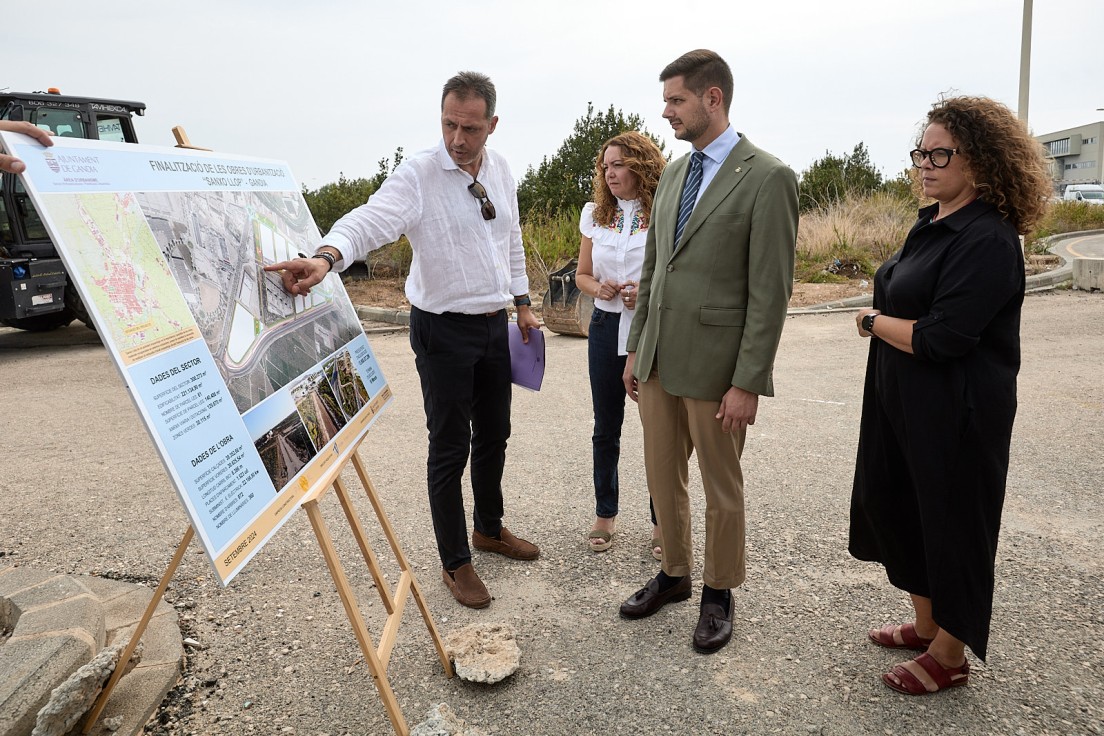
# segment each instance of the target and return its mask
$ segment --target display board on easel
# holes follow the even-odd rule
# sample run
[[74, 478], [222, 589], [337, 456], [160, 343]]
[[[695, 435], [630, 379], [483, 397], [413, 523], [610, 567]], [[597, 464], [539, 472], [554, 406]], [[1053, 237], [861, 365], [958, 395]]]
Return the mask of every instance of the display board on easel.
[[47, 149], [25, 136], [4, 132], [0, 142], [28, 165], [22, 179], [139, 411], [221, 584], [227, 584], [313, 490], [326, 486], [327, 472], [342, 465], [392, 396], [338, 275], [333, 274], [304, 297], [286, 294], [277, 275], [263, 271], [262, 266], [290, 258], [318, 241], [318, 229], [285, 162], [189, 150], [63, 138]]
[[[316, 240], [319, 232], [287, 167], [283, 162], [221, 155], [189, 146], [182, 130], [174, 131], [185, 150], [61, 138], [49, 149], [22, 135], [0, 132], [0, 147], [28, 163], [23, 181], [150, 433], [191, 522], [120, 659], [128, 661], [193, 537], [199, 537], [220, 583], [226, 586], [298, 507], [303, 504], [395, 733], [410, 733], [387, 676], [387, 669], [408, 599], [415, 599], [446, 675], [453, 676], [452, 666], [416, 579], [356, 451], [371, 425], [392, 399], [390, 391], [339, 278], [332, 274], [305, 296], [291, 296], [263, 266], [288, 259]], [[388, 616], [378, 643], [372, 640], [317, 503], [330, 487], [334, 489]], [[401, 571], [394, 590], [387, 584], [340, 474], [352, 462]], [[89, 712], [82, 733], [89, 733], [125, 669], [118, 666]]]

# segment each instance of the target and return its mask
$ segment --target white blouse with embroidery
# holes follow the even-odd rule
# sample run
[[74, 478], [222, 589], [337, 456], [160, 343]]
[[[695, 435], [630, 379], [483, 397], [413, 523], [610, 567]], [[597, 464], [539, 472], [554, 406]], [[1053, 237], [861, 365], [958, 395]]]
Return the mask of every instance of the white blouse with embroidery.
[[[594, 203], [587, 203], [582, 210], [580, 221], [580, 233], [591, 239], [593, 246], [592, 251], [593, 277], [600, 282], [611, 279], [619, 283], [630, 281], [639, 282], [644, 259], [644, 252], [647, 235], [647, 224], [642, 222], [642, 215], [639, 200], [629, 201], [618, 199], [618, 213], [613, 223], [599, 224], [593, 219]], [[626, 355], [627, 338], [634, 311], [625, 307], [619, 295], [610, 300], [595, 300], [594, 305], [601, 310], [621, 314], [618, 333], [618, 355]]]

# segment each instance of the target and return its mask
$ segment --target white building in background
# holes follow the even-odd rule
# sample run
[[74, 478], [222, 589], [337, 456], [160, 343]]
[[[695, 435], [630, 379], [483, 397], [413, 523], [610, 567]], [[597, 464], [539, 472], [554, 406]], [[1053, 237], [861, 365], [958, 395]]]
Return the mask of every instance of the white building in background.
[[1067, 185], [1078, 183], [1100, 184], [1104, 175], [1104, 121], [1047, 134], [1035, 136], [1046, 149], [1052, 168], [1052, 175], [1057, 193], [1062, 193]]

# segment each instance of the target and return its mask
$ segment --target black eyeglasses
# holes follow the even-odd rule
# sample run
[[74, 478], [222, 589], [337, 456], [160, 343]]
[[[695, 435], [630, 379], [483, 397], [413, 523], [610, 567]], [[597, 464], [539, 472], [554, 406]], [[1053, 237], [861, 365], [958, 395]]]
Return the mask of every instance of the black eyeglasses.
[[482, 184], [477, 181], [475, 181], [466, 188], [472, 196], [481, 201], [480, 213], [485, 221], [495, 220], [496, 216], [495, 206], [489, 199], [486, 191]]
[[918, 148], [911, 151], [910, 155], [914, 168], [920, 168], [925, 158], [929, 159], [933, 167], [938, 168], [945, 168], [950, 162], [952, 156], [958, 153], [958, 148], [951, 148], [939, 147], [929, 151]]

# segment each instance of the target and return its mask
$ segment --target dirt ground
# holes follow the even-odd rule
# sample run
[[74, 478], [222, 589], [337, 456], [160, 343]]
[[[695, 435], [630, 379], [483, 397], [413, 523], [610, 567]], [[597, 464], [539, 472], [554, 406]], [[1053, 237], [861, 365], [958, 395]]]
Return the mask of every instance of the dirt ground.
[[[363, 278], [345, 278], [345, 286], [353, 304], [367, 306], [397, 309], [409, 309], [409, 303], [406, 299], [403, 291], [405, 279], [401, 277], [378, 277], [373, 279]], [[837, 300], [870, 292], [871, 286], [867, 280], [852, 280], [845, 283], [831, 284], [795, 283], [790, 307], [804, 307]], [[534, 294], [534, 304], [539, 304], [539, 294]]]
[[[413, 600], [407, 606], [386, 675], [408, 724], [418, 723], [437, 702], [491, 736], [690, 735], [1088, 736], [1104, 734], [1104, 506], [1100, 501], [1100, 469], [1104, 467], [1104, 384], [1098, 379], [1104, 346], [1104, 294], [1059, 289], [1025, 298], [1017, 412], [997, 557], [992, 629], [987, 662], [971, 659], [970, 685], [948, 693], [914, 700], [887, 690], [879, 675], [911, 655], [869, 645], [866, 628], [905, 621], [911, 607], [878, 565], [854, 560], [847, 552], [850, 499], [869, 341], [857, 337], [850, 312], [789, 316], [775, 366], [776, 397], [763, 401], [744, 451], [748, 579], [736, 592], [735, 636], [724, 650], [706, 657], [691, 649], [704, 552], [705, 496], [697, 469], [689, 471], [695, 595], [641, 621], [620, 620], [617, 606], [658, 571], [652, 558], [642, 429], [634, 409], [626, 412], [619, 465], [621, 511], [613, 548], [594, 555], [585, 541], [594, 510], [586, 340], [564, 335], [547, 335], [548, 369], [541, 392], [515, 391], [503, 487], [507, 526], [542, 547], [539, 560], [524, 563], [476, 551], [473, 563], [495, 599], [480, 612], [458, 606], [444, 585], [426, 497], [426, 432], [422, 397], [407, 334], [373, 334], [370, 344], [394, 396], [359, 450], [439, 630], [445, 636], [471, 623], [514, 626], [523, 657], [518, 671], [495, 686], [446, 677]], [[33, 408], [33, 431], [5, 433], [9, 472], [0, 473], [0, 565], [157, 584], [190, 522], [111, 358], [89, 329], [75, 325], [43, 334], [0, 328], [0, 405]], [[146, 736], [385, 736], [393, 731], [306, 512], [296, 512], [227, 588], [218, 585], [199, 543], [186, 551], [165, 595], [190, 640], [180, 683], [161, 706]], [[386, 610], [341, 505], [331, 490], [318, 505], [374, 642], [387, 625]], [[343, 481], [391, 587], [399, 569], [356, 472], [345, 471]], [[472, 518], [470, 483], [465, 477], [466, 517]]]

